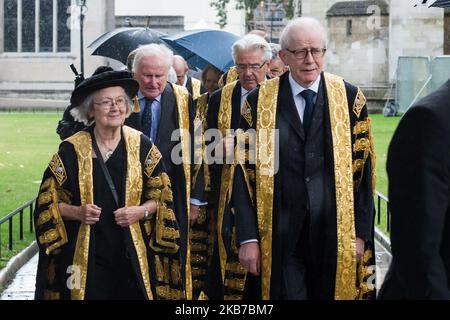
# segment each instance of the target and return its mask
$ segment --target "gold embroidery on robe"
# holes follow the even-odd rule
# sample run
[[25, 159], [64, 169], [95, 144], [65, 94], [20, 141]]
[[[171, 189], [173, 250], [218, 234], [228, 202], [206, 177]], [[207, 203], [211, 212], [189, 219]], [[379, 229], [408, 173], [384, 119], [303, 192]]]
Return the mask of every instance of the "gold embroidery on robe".
[[258, 159], [256, 169], [256, 202], [259, 234], [260, 238], [261, 258], [261, 288], [262, 299], [266, 300], [270, 299], [270, 286], [272, 259], [272, 217], [273, 209], [275, 154], [275, 135], [277, 104], [279, 85], [279, 78], [275, 78], [262, 83], [259, 90], [257, 120], [257, 141]]
[[346, 299], [355, 299], [356, 295], [356, 248], [355, 244], [356, 238], [354, 210], [354, 201], [352, 153], [350, 120], [348, 102], [344, 82], [342, 78], [328, 73], [324, 73], [329, 108], [333, 146], [336, 203], [337, 225], [337, 264], [335, 290], [335, 299], [339, 300]]
[[151, 149], [146, 158], [145, 163], [144, 172], [148, 179], [149, 178], [150, 178], [154, 170], [162, 157], [162, 156], [158, 149], [154, 144]]
[[354, 102], [353, 109], [354, 114], [359, 118], [362, 110], [364, 106], [366, 103], [366, 98], [360, 88], [358, 88], [358, 92]]
[[244, 119], [246, 120], [247, 124], [251, 127], [253, 126], [253, 122], [251, 110], [251, 107], [248, 101], [246, 100], [245, 100], [241, 110], [241, 114]]
[[[189, 94], [184, 87], [173, 85], [174, 92], [177, 103], [179, 119], [179, 127], [181, 131], [181, 141], [182, 149], [183, 167], [186, 183], [186, 188], [187, 224], [189, 227], [190, 219], [190, 205], [191, 183], [190, 152], [190, 142], [189, 119]], [[190, 228], [187, 228], [187, 249], [185, 270], [186, 280], [186, 300], [192, 300], [192, 280], [191, 273], [190, 250]]]
[[49, 168], [53, 173], [59, 184], [59, 185], [63, 185], [67, 178], [67, 174], [64, 166], [63, 163], [60, 158], [58, 153], [55, 153], [52, 158], [49, 164]]
[[192, 96], [195, 101], [201, 94], [201, 81], [195, 78], [191, 77], [192, 91]]

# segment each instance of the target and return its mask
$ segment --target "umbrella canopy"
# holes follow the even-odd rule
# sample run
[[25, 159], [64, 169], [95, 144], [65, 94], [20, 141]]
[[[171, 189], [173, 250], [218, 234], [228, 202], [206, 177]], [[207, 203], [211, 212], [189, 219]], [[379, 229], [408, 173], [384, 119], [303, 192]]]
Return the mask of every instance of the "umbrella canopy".
[[417, 2], [415, 6], [424, 6], [433, 7], [446, 8], [450, 8], [450, 0], [419, 0], [415, 1]]
[[450, 0], [438, 0], [432, 4], [431, 7], [449, 8], [450, 8]]
[[161, 43], [160, 37], [165, 36], [166, 34], [144, 27], [127, 27], [125, 28], [119, 28], [108, 32], [102, 35], [90, 44], [88, 47], [93, 49], [92, 55], [105, 56], [119, 61], [126, 65], [129, 53], [141, 45], [152, 43]]
[[225, 31], [208, 29], [202, 29], [200, 30], [193, 30], [184, 32], [171, 36], [162, 37], [161, 39], [169, 45], [175, 52], [183, 57], [192, 69], [198, 68], [203, 69], [210, 63], [220, 70], [227, 71], [234, 63], [232, 58], [231, 49], [233, 43], [239, 39], [239, 37], [231, 33]]

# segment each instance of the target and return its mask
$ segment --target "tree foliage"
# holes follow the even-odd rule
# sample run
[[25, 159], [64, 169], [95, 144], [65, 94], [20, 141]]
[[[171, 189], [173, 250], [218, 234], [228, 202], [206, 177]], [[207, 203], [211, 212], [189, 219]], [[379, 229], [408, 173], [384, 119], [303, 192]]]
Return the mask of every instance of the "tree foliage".
[[[247, 27], [253, 19], [253, 11], [264, 1], [258, 0], [236, 0], [236, 10], [244, 10], [246, 14], [246, 21]], [[217, 24], [223, 29], [227, 24], [227, 13], [226, 6], [230, 0], [210, 0], [210, 6], [216, 9], [217, 13], [218, 20]], [[286, 14], [286, 18], [291, 19], [294, 17], [294, 0], [264, 0], [266, 1], [273, 2], [278, 4], [282, 3]]]
[[215, 9], [216, 9], [217, 13], [216, 15], [218, 19], [217, 23], [222, 30], [227, 24], [227, 13], [226, 6], [229, 2], [231, 0], [211, 0], [210, 2], [210, 6]]

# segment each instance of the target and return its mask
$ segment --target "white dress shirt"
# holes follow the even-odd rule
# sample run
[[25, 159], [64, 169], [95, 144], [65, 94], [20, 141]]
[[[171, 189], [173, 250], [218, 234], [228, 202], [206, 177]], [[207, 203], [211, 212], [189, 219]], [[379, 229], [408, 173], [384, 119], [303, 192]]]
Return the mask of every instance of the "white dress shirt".
[[305, 106], [306, 103], [305, 100], [300, 94], [303, 91], [309, 89], [315, 92], [316, 94], [316, 98], [315, 96], [314, 103], [315, 103], [317, 99], [317, 95], [319, 87], [321, 77], [319, 75], [315, 81], [309, 88], [305, 88], [303, 87], [294, 80], [291, 73], [289, 73], [289, 81], [291, 88], [294, 100], [298, 114], [303, 124], [303, 118]]

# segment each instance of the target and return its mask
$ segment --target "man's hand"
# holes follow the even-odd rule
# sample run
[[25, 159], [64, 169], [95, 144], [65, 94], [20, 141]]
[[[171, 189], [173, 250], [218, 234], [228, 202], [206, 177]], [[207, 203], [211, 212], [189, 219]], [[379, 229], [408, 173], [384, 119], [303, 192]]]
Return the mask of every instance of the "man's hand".
[[239, 258], [241, 265], [247, 269], [247, 271], [254, 275], [260, 275], [260, 250], [258, 242], [251, 242], [241, 245], [239, 252]]
[[92, 225], [96, 224], [99, 220], [101, 213], [102, 209], [99, 207], [93, 204], [88, 204], [79, 207], [78, 216], [78, 220], [85, 224], [90, 225]]
[[135, 223], [144, 217], [144, 210], [146, 209], [141, 206], [132, 206], [130, 207], [125, 207], [118, 209], [114, 211], [115, 219], [116, 222], [119, 226], [124, 227], [128, 227], [133, 224]]
[[200, 213], [200, 206], [195, 205], [191, 204], [190, 207], [190, 224], [191, 226], [196, 223], [199, 217]]
[[365, 245], [365, 241], [362, 239], [357, 237], [356, 240], [356, 251], [357, 263], [359, 263], [361, 259], [364, 254]]

